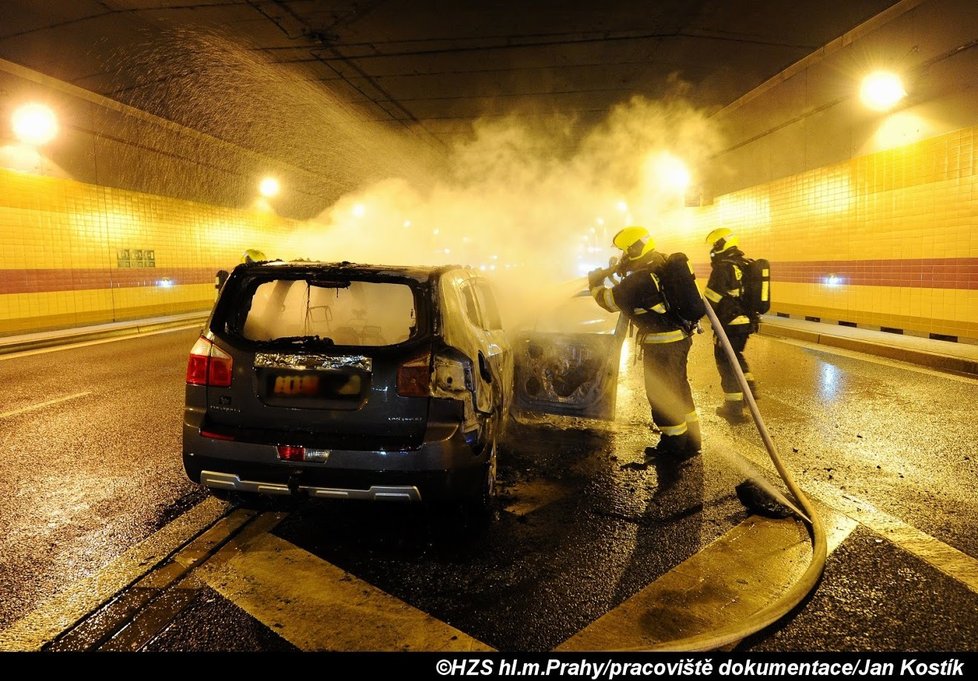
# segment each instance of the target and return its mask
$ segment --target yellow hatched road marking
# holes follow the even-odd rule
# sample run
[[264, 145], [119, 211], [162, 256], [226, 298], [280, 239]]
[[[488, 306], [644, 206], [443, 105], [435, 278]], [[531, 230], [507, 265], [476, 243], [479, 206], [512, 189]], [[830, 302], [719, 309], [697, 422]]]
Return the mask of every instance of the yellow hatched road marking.
[[35, 651], [120, 591], [151, 570], [160, 561], [189, 539], [222, 516], [228, 506], [209, 497], [155, 533], [109, 562], [96, 574], [73, 583], [66, 589], [0, 632], [0, 651]]
[[[837, 512], [845, 515], [884, 537], [892, 543], [957, 581], [973, 592], [978, 593], [978, 560], [894, 516], [878, 509], [871, 503], [848, 493], [829, 483], [812, 479], [806, 479], [800, 482], [803, 491]], [[773, 471], [773, 466], [763, 449], [756, 446], [744, 447], [742, 441], [738, 446], [739, 453], [752, 463]]]
[[491, 651], [490, 647], [424, 612], [286, 541], [266, 532], [276, 519], [269, 519], [264, 527], [247, 528], [193, 574], [221, 595], [300, 649], [311, 651]]
[[[777, 520], [752, 516], [557, 647], [558, 651], [639, 649], [704, 633], [738, 622], [755, 613], [776, 599], [794, 583], [807, 567], [811, 556], [811, 543], [804, 525], [792, 518]], [[857, 525], [851, 518], [824, 510], [819, 511], [827, 529], [829, 551], [834, 550]]]
[[905, 522], [874, 507], [871, 503], [848, 494], [829, 484], [818, 481], [806, 481], [804, 486], [825, 503], [884, 537], [892, 543], [957, 581], [973, 592], [978, 593], [978, 560], [910, 525]]

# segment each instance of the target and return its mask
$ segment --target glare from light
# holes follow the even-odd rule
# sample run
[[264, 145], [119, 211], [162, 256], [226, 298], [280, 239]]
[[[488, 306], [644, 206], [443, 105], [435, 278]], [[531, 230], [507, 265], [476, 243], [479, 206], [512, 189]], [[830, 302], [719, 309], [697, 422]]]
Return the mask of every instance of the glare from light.
[[831, 288], [834, 288], [842, 285], [844, 282], [843, 278], [834, 274], [831, 274], [826, 277], [823, 280], [824, 285]]
[[662, 153], [649, 160], [654, 180], [662, 190], [673, 193], [684, 193], [691, 183], [691, 174], [685, 163], [677, 157], [668, 153]]
[[822, 397], [827, 398], [834, 398], [838, 392], [839, 386], [839, 376], [837, 368], [833, 365], [829, 363], [823, 363], [821, 367], [820, 383], [819, 387]]
[[412, 224], [411, 220], [405, 220], [403, 223], [403, 227], [408, 228], [409, 228], [413, 225]]
[[353, 216], [357, 218], [361, 218], [365, 215], [366, 211], [366, 206], [362, 203], [358, 203], [353, 206], [352, 211]]
[[259, 186], [259, 191], [260, 195], [266, 198], [272, 198], [278, 195], [281, 189], [279, 181], [275, 178], [270, 176], [267, 176], [260, 181]]
[[890, 109], [906, 96], [906, 91], [899, 76], [891, 72], [878, 71], [871, 74], [863, 80], [860, 92], [860, 98], [864, 105], [876, 111], [885, 111]]
[[171, 279], [167, 278], [163, 278], [157, 282], [157, 287], [167, 289], [174, 287], [174, 283]]
[[626, 213], [628, 210], [628, 204], [624, 201], [622, 200], [617, 203], [617, 207], [618, 211], [622, 213]]
[[599, 226], [603, 226], [605, 225], [605, 221], [603, 217], [597, 217], [596, 222]]
[[12, 118], [12, 125], [14, 133], [18, 140], [26, 144], [37, 146], [43, 145], [51, 141], [58, 132], [58, 124], [54, 112], [48, 107], [42, 104], [32, 103], [21, 106], [15, 111]]

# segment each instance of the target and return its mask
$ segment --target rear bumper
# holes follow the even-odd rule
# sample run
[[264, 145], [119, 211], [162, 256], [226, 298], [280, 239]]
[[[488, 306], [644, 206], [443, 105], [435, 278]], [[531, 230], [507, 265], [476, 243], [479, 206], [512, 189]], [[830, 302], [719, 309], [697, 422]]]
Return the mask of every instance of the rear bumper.
[[[280, 460], [274, 444], [212, 438], [202, 435], [192, 412], [185, 420], [183, 431], [183, 461], [189, 479], [212, 488], [277, 495], [294, 494], [322, 498], [419, 501], [452, 500], [473, 496], [481, 492], [491, 447], [474, 447], [468, 443], [459, 428], [442, 426], [428, 429], [430, 434], [419, 447], [399, 450], [367, 450], [331, 449], [323, 462], [297, 462]], [[288, 443], [288, 435], [283, 432], [283, 443]]]

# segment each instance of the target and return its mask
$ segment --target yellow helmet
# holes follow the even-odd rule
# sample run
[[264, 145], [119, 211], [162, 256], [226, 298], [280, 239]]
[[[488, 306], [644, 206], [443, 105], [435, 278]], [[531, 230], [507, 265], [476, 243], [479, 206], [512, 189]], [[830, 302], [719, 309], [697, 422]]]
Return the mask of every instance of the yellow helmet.
[[257, 249], [247, 249], [243, 254], [242, 259], [242, 263], [249, 264], [266, 261], [268, 260], [267, 256], [261, 251]]
[[616, 233], [613, 238], [613, 245], [622, 250], [629, 259], [635, 260], [654, 250], [656, 244], [649, 233], [644, 227], [638, 226], [629, 226]]
[[713, 230], [708, 234], [705, 240], [706, 244], [710, 245], [712, 251], [717, 252], [721, 252], [738, 245], [739, 241], [737, 237], [730, 228], [721, 227]]

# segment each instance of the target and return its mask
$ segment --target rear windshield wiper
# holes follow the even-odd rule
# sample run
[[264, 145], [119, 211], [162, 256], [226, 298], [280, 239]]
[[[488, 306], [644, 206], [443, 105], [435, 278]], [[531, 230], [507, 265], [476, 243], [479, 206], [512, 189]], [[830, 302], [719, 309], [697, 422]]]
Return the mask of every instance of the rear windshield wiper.
[[296, 345], [334, 345], [335, 343], [333, 339], [326, 337], [321, 337], [317, 335], [311, 336], [296, 336], [275, 338], [270, 342], [278, 344], [281, 343]]

